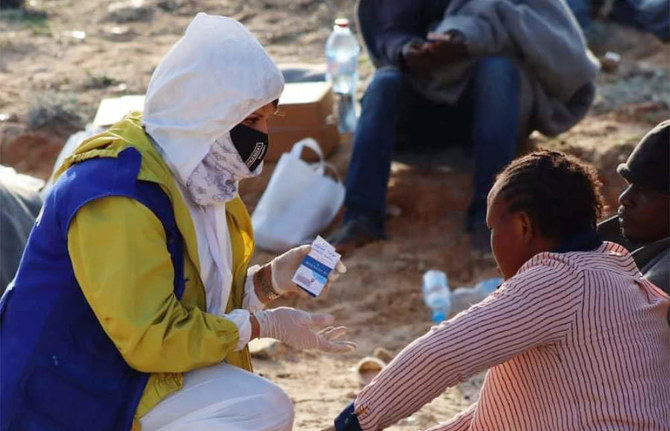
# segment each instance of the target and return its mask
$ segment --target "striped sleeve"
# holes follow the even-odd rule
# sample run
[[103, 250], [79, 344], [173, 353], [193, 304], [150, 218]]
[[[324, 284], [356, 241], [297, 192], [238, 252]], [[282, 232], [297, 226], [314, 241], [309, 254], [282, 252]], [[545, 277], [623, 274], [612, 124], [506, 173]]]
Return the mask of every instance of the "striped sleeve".
[[448, 422], [431, 428], [426, 431], [467, 431], [470, 429], [477, 406], [477, 403], [474, 403], [464, 411], [452, 419]]
[[501, 363], [533, 347], [562, 340], [571, 329], [583, 301], [584, 281], [582, 276], [560, 261], [546, 258], [542, 262], [542, 255], [538, 255], [524, 266], [529, 268], [506, 282], [503, 286], [480, 303], [435, 327], [409, 345], [360, 393], [355, 401], [356, 414], [363, 430], [377, 430], [385, 428], [410, 415], [441, 394], [445, 389], [465, 380], [474, 374]]

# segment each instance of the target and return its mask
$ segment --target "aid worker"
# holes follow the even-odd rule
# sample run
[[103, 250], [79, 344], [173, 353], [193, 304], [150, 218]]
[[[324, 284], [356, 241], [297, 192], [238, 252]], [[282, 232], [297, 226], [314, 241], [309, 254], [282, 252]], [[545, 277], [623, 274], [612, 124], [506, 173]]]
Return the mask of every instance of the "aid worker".
[[17, 275], [0, 302], [0, 429], [117, 430], [291, 430], [294, 410], [289, 397], [276, 385], [252, 373], [247, 343], [258, 336], [275, 338], [300, 349], [345, 352], [354, 348], [353, 343], [337, 340], [346, 328], [330, 327], [332, 316], [283, 307], [265, 311], [263, 306], [287, 291], [298, 290], [290, 279], [310, 247], [293, 249], [263, 266], [248, 267], [254, 246], [250, 217], [236, 190], [239, 181], [259, 174], [268, 145], [267, 120], [273, 114], [285, 83], [279, 70], [255, 38], [236, 20], [198, 13], [182, 37], [159, 64], [150, 80], [143, 114], [133, 112], [105, 132], [86, 141], [61, 166], [31, 234]]

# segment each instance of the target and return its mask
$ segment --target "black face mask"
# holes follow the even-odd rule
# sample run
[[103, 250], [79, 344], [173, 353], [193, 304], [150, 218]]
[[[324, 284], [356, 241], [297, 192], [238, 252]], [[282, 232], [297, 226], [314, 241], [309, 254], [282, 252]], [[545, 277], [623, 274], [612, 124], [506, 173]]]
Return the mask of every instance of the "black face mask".
[[257, 167], [263, 160], [266, 154], [268, 146], [268, 135], [260, 131], [251, 128], [242, 124], [239, 124], [230, 130], [231, 139], [234, 146], [240, 155], [242, 160], [251, 172], [254, 172]]

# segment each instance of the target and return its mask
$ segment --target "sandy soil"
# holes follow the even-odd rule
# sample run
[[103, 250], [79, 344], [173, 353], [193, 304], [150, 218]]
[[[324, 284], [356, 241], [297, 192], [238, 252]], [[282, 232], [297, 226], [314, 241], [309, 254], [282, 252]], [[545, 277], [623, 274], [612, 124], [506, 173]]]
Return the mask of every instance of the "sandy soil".
[[[101, 98], [143, 92], [158, 61], [179, 37], [196, 11], [228, 15], [241, 20], [254, 32], [278, 63], [323, 63], [323, 45], [336, 16], [354, 17], [353, 0], [225, 0], [146, 0], [143, 9], [126, 16], [109, 14], [110, 1], [37, 0], [29, 3], [29, 8], [46, 14], [0, 11], [0, 163], [14, 166], [17, 170], [45, 178], [65, 138], [91, 120]], [[430, 268], [447, 270], [453, 287], [468, 285], [497, 274], [493, 261], [471, 255], [468, 239], [462, 228], [469, 197], [471, 177], [466, 163], [450, 161], [429, 167], [419, 164], [394, 163], [390, 189], [389, 241], [369, 245], [345, 258], [349, 271], [336, 285], [326, 299], [285, 299], [286, 303], [312, 310], [332, 312], [340, 323], [349, 326], [351, 338], [360, 344], [357, 352], [341, 356], [300, 353], [281, 347], [272, 359], [255, 360], [256, 371], [281, 385], [296, 403], [296, 430], [315, 430], [327, 425], [341, 408], [352, 399], [360, 388], [353, 366], [380, 345], [395, 353], [430, 327], [428, 311], [422, 304], [420, 294], [421, 273]], [[532, 135], [535, 144], [566, 150], [593, 162], [601, 172], [611, 213], [623, 184], [613, 171], [647, 129], [661, 119], [669, 117], [668, 48], [650, 36], [614, 25], [603, 25], [601, 42], [593, 45], [594, 53], [601, 55], [611, 49], [623, 57], [617, 72], [598, 76], [598, 97], [589, 116], [572, 130], [556, 138]], [[481, 374], [446, 392], [421, 411], [391, 428], [395, 430], [419, 429], [449, 419], [476, 400], [482, 380]], [[266, 174], [242, 188], [244, 198], [252, 209], [272, 168]], [[351, 149], [346, 139], [330, 160], [344, 173]], [[373, 69], [365, 54], [360, 61], [361, 93]], [[271, 254], [259, 251], [253, 259], [259, 263], [272, 258]]]

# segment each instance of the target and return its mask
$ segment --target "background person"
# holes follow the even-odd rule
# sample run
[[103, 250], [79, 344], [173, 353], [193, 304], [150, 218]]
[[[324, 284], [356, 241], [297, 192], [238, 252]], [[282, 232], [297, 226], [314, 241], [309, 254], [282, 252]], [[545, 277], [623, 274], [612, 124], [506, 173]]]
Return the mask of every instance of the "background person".
[[667, 42], [670, 38], [670, 0], [599, 0], [595, 1], [587, 0], [566, 0], [582, 27], [589, 33], [592, 22], [591, 18], [597, 9], [600, 16], [622, 24], [631, 26], [645, 32], [652, 33], [661, 40]]
[[39, 213], [42, 203], [39, 193], [40, 188], [45, 184], [42, 180], [26, 175], [17, 173], [13, 168], [0, 165], [0, 296], [14, 277], [23, 253], [24, 247], [36, 218]]
[[548, 0], [517, 1], [463, 0], [361, 0], [358, 5], [359, 25], [369, 54], [377, 70], [363, 98], [361, 115], [353, 137], [353, 150], [346, 180], [346, 210], [342, 225], [329, 239], [342, 252], [385, 237], [386, 196], [392, 156], [401, 140], [404, 149], [434, 152], [449, 145], [460, 144], [471, 150], [474, 160], [473, 196], [466, 219], [466, 229], [472, 233], [473, 245], [480, 251], [488, 251], [488, 232], [485, 225], [486, 197], [496, 174], [517, 155], [519, 142], [535, 129], [550, 136], [563, 132], [581, 120], [588, 110], [595, 93], [594, 80], [599, 64], [588, 54], [580, 28], [564, 1]]
[[603, 239], [619, 243], [628, 249], [640, 270], [646, 278], [670, 295], [670, 119], [660, 123], [645, 136], [636, 147], [625, 163], [618, 166], [617, 171], [627, 181], [628, 186], [619, 197], [619, 206], [617, 215], [601, 223], [597, 228]]

